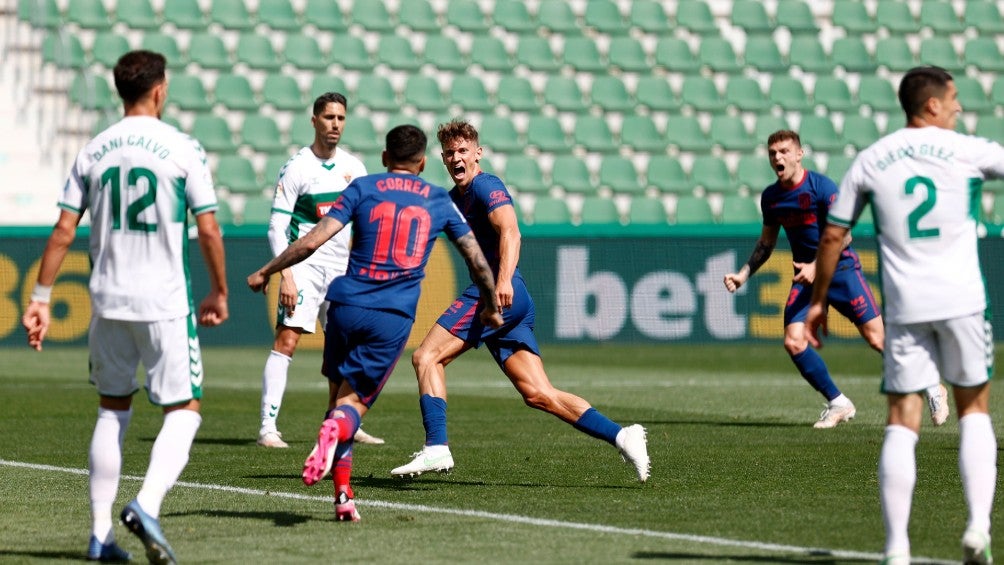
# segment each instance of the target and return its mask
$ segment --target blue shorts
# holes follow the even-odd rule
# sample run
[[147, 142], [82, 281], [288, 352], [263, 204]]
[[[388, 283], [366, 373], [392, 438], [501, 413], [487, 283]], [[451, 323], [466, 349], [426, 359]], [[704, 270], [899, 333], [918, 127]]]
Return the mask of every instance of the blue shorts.
[[495, 329], [484, 327], [477, 314], [481, 310], [480, 295], [476, 285], [469, 286], [438, 319], [437, 323], [453, 335], [459, 337], [468, 345], [476, 348], [484, 343], [500, 367], [517, 350], [527, 350], [539, 356], [540, 352], [534, 332], [535, 309], [533, 301], [522, 278], [517, 275], [512, 281], [514, 291], [512, 307], [503, 311], [504, 324], [499, 328]]
[[346, 380], [366, 407], [371, 407], [388, 379], [405, 348], [413, 322], [411, 318], [399, 313], [342, 304], [333, 304], [329, 307], [325, 335], [322, 374], [337, 385]]
[[[860, 326], [881, 315], [876, 300], [860, 269], [856, 268], [846, 268], [835, 271], [827, 296], [828, 304], [833, 307], [856, 326]], [[784, 324], [803, 323], [806, 318], [812, 294], [812, 286], [800, 283], [793, 283], [789, 294], [784, 313]]]

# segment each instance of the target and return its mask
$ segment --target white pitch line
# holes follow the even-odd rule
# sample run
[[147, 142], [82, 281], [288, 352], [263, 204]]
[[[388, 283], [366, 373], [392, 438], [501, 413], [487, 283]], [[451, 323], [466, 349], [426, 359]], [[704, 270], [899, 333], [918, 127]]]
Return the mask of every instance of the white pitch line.
[[[816, 556], [826, 556], [838, 558], [877, 561], [883, 558], [883, 554], [854, 551], [817, 548], [762, 542], [739, 540], [707, 536], [612, 526], [538, 518], [527, 516], [448, 508], [372, 500], [356, 500], [358, 506], [425, 513], [470, 517], [518, 524], [623, 535], [628, 535], [729, 547]], [[180, 481], [175, 486], [188, 488], [285, 499], [334, 503], [334, 497], [270, 491], [232, 486]], [[88, 476], [88, 469], [78, 469], [0, 459], [0, 466], [16, 467], [34, 470], [57, 472]], [[957, 565], [956, 561], [935, 559], [915, 556], [913, 560], [934, 565]], [[123, 475], [122, 480], [142, 481], [144, 477]]]

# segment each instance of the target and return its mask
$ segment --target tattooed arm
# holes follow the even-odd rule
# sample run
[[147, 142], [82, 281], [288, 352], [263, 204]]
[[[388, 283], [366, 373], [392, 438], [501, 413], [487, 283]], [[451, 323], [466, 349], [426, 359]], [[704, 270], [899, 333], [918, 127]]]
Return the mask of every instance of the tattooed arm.
[[744, 284], [770, 257], [777, 243], [778, 236], [780, 231], [780, 226], [775, 226], [763, 225], [761, 234], [751, 255], [746, 264], [736, 273], [727, 274], [724, 278], [724, 283], [729, 292], [734, 292]]
[[501, 326], [503, 322], [498, 297], [496, 293], [493, 274], [489, 265], [472, 232], [468, 232], [456, 240], [454, 244], [467, 263], [472, 279], [479, 289], [481, 302], [484, 306], [480, 315], [482, 322], [493, 328]]

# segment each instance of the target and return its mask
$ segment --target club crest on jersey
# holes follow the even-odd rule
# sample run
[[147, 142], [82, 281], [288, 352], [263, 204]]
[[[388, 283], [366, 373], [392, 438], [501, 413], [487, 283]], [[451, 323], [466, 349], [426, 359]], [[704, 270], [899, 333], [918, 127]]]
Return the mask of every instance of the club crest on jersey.
[[352, 182], [351, 181], [353, 177], [351, 173], [347, 172], [343, 175], [344, 180], [345, 180], [346, 183]]

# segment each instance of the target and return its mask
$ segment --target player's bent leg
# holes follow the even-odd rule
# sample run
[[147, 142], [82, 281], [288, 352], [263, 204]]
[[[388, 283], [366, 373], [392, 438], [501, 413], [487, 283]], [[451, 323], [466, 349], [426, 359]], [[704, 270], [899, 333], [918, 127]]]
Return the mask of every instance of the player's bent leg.
[[555, 388], [550, 382], [539, 356], [528, 350], [517, 350], [504, 361], [503, 371], [523, 398], [528, 406], [554, 415], [568, 423], [573, 424], [591, 407], [587, 401], [575, 395]]
[[885, 329], [881, 316], [879, 316], [857, 326], [858, 331], [868, 345], [873, 349], [881, 353], [884, 351], [885, 339]]

